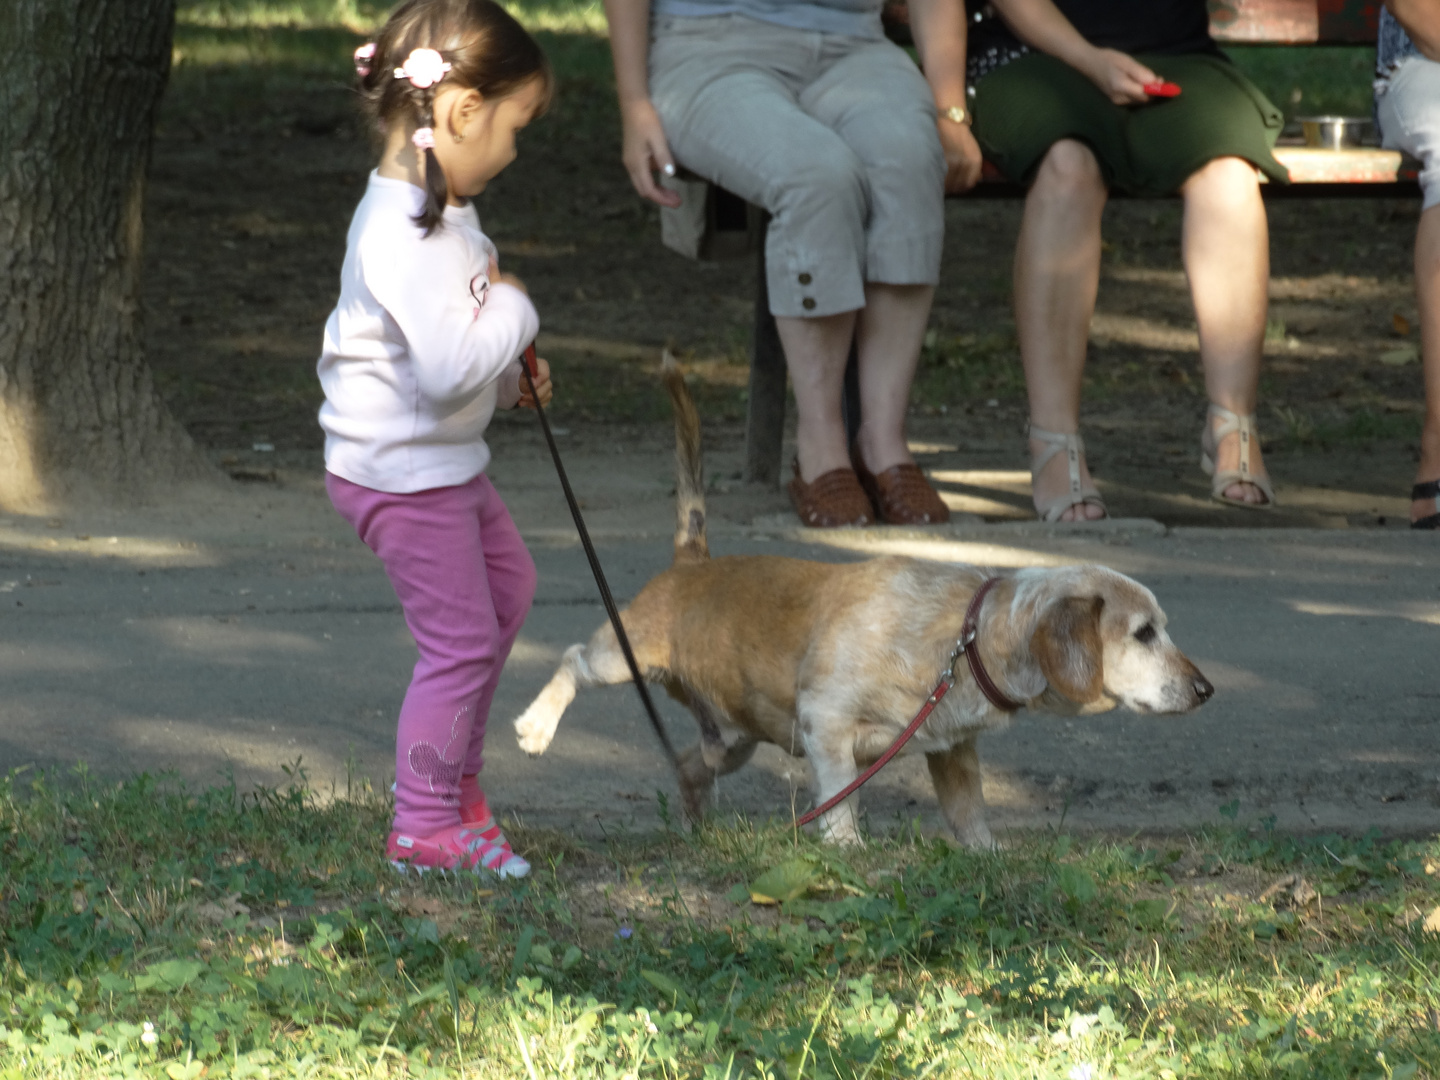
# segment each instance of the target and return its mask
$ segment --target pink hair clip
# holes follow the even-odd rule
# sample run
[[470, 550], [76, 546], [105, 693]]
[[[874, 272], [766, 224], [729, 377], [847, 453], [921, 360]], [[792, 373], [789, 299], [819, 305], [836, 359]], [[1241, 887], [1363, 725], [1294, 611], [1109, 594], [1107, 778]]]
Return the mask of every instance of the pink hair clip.
[[429, 127], [419, 127], [412, 136], [412, 142], [418, 151], [432, 150], [436, 147], [433, 129]]
[[354, 52], [353, 57], [356, 71], [358, 76], [363, 79], [370, 75], [372, 68], [372, 62], [376, 53], [376, 45], [373, 41], [359, 46]]
[[432, 49], [420, 48], [411, 52], [402, 67], [395, 69], [394, 76], [398, 79], [408, 79], [415, 88], [423, 90], [437, 84], [453, 66], [444, 60], [440, 53]]

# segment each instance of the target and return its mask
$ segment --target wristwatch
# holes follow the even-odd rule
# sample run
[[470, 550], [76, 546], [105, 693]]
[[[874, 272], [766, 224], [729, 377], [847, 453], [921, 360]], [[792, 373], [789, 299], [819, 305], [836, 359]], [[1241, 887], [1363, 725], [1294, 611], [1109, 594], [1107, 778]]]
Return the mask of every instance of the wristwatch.
[[953, 122], [961, 124], [968, 124], [970, 121], [970, 115], [964, 107], [960, 106], [952, 106], [941, 111], [939, 115]]

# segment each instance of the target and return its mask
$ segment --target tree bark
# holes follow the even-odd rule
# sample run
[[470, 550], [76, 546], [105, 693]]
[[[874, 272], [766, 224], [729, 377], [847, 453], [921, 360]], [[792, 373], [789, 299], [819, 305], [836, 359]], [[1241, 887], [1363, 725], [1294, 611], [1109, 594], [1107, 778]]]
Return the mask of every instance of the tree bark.
[[186, 433], [159, 399], [143, 357], [140, 303], [143, 192], [156, 114], [170, 68], [175, 0], [0, 0], [0, 506], [23, 510], [86, 494], [123, 499], [205, 473], [208, 467]]

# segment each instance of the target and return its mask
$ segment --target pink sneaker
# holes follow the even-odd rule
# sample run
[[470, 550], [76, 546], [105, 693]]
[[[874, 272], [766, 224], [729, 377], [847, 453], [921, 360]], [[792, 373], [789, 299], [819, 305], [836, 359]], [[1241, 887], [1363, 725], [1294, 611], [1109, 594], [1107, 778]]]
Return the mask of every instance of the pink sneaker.
[[424, 838], [392, 831], [386, 843], [386, 855], [396, 869], [403, 873], [414, 871], [422, 874], [430, 870], [488, 872], [503, 878], [522, 878], [530, 872], [529, 863], [508, 849], [489, 842], [480, 832], [461, 824]]
[[510, 855], [514, 855], [513, 849], [491, 813], [486, 796], [480, 788], [476, 777], [463, 777], [460, 786], [460, 815], [462, 824], [480, 833], [487, 842], [501, 848]]

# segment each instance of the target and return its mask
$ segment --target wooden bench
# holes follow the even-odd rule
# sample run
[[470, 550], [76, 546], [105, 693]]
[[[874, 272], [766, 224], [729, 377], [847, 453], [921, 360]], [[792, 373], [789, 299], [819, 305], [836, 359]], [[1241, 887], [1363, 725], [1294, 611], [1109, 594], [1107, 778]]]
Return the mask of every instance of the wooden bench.
[[[775, 486], [781, 479], [787, 372], [783, 353], [769, 305], [764, 258], [766, 218], [759, 210], [723, 189], [711, 188], [705, 207], [707, 240], [698, 253], [702, 258], [741, 246], [759, 253], [748, 394], [744, 480]], [[1212, 36], [1222, 44], [1278, 44], [1298, 46], [1337, 44], [1373, 47], [1376, 42], [1380, 0], [1209, 0]], [[1290, 171], [1291, 186], [1264, 184], [1266, 198], [1418, 195], [1417, 165], [1398, 152], [1366, 147], [1334, 152], [1281, 142], [1274, 155]], [[1024, 196], [1023, 187], [1005, 181], [987, 162], [980, 184], [960, 198]], [[846, 375], [843, 409], [848, 433], [852, 439], [859, 423], [858, 379], [853, 351]], [[889, 0], [882, 14], [888, 35], [904, 44], [910, 43], [905, 0]]]

